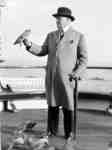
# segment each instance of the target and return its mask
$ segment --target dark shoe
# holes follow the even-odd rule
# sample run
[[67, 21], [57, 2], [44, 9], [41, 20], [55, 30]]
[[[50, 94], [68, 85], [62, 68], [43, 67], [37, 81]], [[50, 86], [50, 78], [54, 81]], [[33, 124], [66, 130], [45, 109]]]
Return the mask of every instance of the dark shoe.
[[67, 142], [69, 142], [75, 140], [76, 140], [76, 139], [75, 135], [71, 132], [69, 135], [65, 135], [65, 138]]
[[50, 132], [50, 130], [47, 134], [48, 137], [51, 137], [56, 136], [56, 133]]

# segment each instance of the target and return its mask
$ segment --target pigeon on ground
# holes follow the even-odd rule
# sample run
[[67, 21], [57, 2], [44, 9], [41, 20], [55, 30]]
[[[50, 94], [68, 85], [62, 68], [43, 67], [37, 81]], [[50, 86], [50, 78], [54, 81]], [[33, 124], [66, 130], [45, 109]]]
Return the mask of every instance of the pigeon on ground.
[[37, 122], [33, 121], [27, 121], [27, 122], [24, 126], [24, 131], [31, 131], [37, 124]]

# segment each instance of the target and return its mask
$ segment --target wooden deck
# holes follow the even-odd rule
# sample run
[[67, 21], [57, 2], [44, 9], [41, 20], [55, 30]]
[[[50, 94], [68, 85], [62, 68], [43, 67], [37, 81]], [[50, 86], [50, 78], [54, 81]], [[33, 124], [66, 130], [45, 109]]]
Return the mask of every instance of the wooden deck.
[[[78, 113], [78, 124], [77, 141], [81, 149], [79, 150], [108, 150], [110, 144], [111, 146], [112, 144], [112, 116], [110, 116], [106, 114], [102, 111], [95, 111], [79, 110]], [[11, 114], [13, 113], [0, 112], [0, 129], [2, 134], [1, 138], [2, 146], [2, 150], [7, 150], [8, 143], [10, 143], [11, 142], [13, 138], [14, 132], [18, 127], [26, 121], [31, 120], [32, 120], [36, 121], [38, 125], [35, 127], [33, 131], [28, 133], [29, 135], [33, 135], [37, 137], [39, 137], [45, 133], [46, 132], [47, 116], [47, 110], [38, 110], [36, 109], [30, 110], [26, 109], [28, 110], [22, 110], [19, 112]], [[65, 141], [63, 135], [64, 137], [63, 124], [63, 118], [62, 111], [60, 111], [60, 112], [59, 133], [57, 137], [51, 138], [49, 139], [50, 145], [56, 146], [59, 149], [57, 150], [62, 150], [62, 148], [64, 144]], [[75, 149], [78, 150], [80, 149]]]

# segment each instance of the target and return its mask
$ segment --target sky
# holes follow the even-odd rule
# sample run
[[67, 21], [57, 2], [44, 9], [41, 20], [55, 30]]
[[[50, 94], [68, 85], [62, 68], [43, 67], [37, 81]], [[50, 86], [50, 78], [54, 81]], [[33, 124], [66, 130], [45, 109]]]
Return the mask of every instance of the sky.
[[111, 39], [112, 31], [112, 10], [111, 8], [112, 4], [111, 0], [93, 0], [95, 1], [86, 0], [82, 1], [82, 0], [44, 0], [5, 0], [6, 4], [4, 8], [3, 6], [0, 11], [0, 45], [1, 43], [0, 50], [0, 58], [5, 60], [5, 62], [0, 64], [0, 66], [4, 65], [15, 66], [35, 66], [42, 65], [46, 64], [47, 57], [40, 58], [31, 54], [26, 51], [24, 46], [20, 47], [19, 45], [15, 46], [13, 44], [18, 35], [26, 29], [31, 29], [31, 34], [29, 37], [30, 40], [37, 43], [41, 45], [46, 37], [47, 33], [56, 29], [55, 18], [51, 15], [57, 12], [57, 8], [61, 6], [65, 6], [71, 8], [73, 16], [75, 16], [76, 20], [73, 23], [74, 28], [84, 34], [86, 38], [87, 44], [88, 58], [89, 58], [88, 62], [88, 66], [112, 66], [112, 43]]

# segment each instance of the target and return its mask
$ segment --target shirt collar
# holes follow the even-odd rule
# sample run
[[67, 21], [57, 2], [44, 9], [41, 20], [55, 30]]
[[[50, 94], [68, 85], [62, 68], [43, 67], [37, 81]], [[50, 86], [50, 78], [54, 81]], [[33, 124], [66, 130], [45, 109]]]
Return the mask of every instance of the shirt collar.
[[72, 23], [70, 23], [70, 24], [66, 26], [63, 30], [65, 32], [71, 27]]

